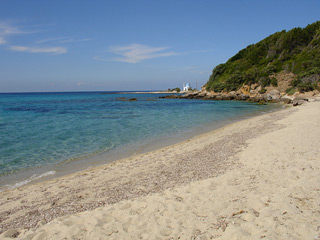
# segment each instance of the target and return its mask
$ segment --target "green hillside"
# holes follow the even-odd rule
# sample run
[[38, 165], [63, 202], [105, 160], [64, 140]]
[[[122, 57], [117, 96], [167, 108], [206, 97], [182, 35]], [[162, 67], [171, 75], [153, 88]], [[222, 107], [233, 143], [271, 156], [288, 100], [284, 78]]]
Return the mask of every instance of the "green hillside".
[[227, 92], [237, 90], [242, 86], [257, 83], [263, 87], [271, 85], [277, 86], [277, 79], [270, 76], [274, 74], [283, 71], [295, 73], [296, 79], [292, 81], [291, 86], [301, 92], [313, 90], [319, 88], [320, 76], [320, 20], [303, 28], [295, 28], [289, 31], [282, 31], [274, 34], [255, 44], [250, 45], [240, 51], [226, 62], [215, 67], [208, 81], [205, 86], [208, 91], [212, 90], [216, 92], [227, 91]]

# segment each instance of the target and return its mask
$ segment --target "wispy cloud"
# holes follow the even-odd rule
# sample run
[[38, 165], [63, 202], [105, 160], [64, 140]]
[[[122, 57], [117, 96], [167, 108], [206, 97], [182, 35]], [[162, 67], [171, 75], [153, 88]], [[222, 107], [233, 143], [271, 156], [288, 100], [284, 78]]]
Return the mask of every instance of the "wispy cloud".
[[61, 41], [69, 38], [65, 37], [56, 37], [54, 38], [48, 38], [36, 41], [36, 44], [39, 44], [51, 42]]
[[76, 42], [80, 42], [91, 41], [92, 39], [90, 38], [76, 39], [69, 37], [58, 37], [54, 38], [51, 38], [40, 40], [36, 42], [37, 44], [50, 43], [63, 43]]
[[10, 21], [0, 21], [0, 45], [7, 45], [6, 49], [13, 51], [23, 52], [30, 53], [46, 53], [51, 55], [55, 55], [67, 53], [67, 48], [64, 46], [68, 43], [75, 42], [83, 42], [93, 40], [89, 38], [78, 39], [70, 37], [62, 37], [48, 38], [41, 40], [32, 42], [34, 43], [32, 44], [29, 43], [18, 45], [13, 44], [10, 38], [15, 35], [32, 34], [42, 32], [44, 31], [34, 30], [34, 28], [38, 28], [38, 26], [31, 26], [31, 30], [25, 30], [30, 28], [30, 26], [26, 28], [19, 27], [15, 25]]
[[27, 32], [23, 31], [9, 23], [9, 22], [4, 21], [0, 21], [0, 44], [3, 44], [7, 43], [7, 38], [13, 35], [20, 34], [24, 34], [29, 32]]
[[0, 44], [5, 44], [6, 42], [6, 40], [2, 37], [0, 37]]
[[9, 49], [13, 51], [23, 52], [34, 53], [47, 53], [55, 55], [59, 54], [63, 54], [67, 52], [67, 49], [64, 47], [52, 47], [42, 48], [36, 47], [18, 46], [10, 46]]
[[[165, 51], [169, 48], [165, 47], [153, 47], [145, 45], [139, 44], [130, 44], [132, 45], [122, 46], [113, 46], [109, 48], [109, 51], [117, 55], [120, 55], [120, 57], [116, 57], [111, 60], [115, 61], [131, 63], [137, 63], [147, 59], [151, 59], [155, 58], [173, 56], [173, 55], [177, 55], [177, 53], [172, 51]], [[94, 58], [99, 60], [99, 57]]]

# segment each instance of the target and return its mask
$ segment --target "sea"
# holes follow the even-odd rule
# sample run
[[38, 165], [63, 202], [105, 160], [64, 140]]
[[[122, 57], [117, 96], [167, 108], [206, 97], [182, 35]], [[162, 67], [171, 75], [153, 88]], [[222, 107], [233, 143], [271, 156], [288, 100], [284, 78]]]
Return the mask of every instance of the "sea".
[[[0, 191], [85, 169], [89, 167], [110, 162], [125, 157], [149, 151], [187, 139], [201, 133], [210, 131], [236, 121], [279, 109], [281, 107], [275, 104], [259, 105], [253, 103], [236, 101], [215, 101], [192, 99], [160, 99], [159, 97], [167, 94], [124, 92], [58, 92], [54, 93], [0, 93]], [[136, 101], [127, 101], [135, 97]]]

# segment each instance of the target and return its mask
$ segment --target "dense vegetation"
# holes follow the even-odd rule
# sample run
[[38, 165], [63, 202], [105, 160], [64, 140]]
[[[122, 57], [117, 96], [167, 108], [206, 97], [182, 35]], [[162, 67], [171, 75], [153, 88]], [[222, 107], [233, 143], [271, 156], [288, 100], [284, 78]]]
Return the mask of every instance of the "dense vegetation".
[[216, 92], [237, 90], [245, 84], [259, 83], [263, 87], [271, 85], [277, 86], [277, 79], [270, 77], [275, 73], [285, 71], [294, 73], [297, 77], [292, 83], [292, 89], [296, 88], [301, 92], [313, 90], [318, 87], [320, 79], [320, 20], [303, 28], [295, 28], [287, 32], [285, 30], [274, 34], [255, 44], [250, 45], [240, 51], [226, 62], [215, 67], [206, 85], [207, 90], [213, 90]]

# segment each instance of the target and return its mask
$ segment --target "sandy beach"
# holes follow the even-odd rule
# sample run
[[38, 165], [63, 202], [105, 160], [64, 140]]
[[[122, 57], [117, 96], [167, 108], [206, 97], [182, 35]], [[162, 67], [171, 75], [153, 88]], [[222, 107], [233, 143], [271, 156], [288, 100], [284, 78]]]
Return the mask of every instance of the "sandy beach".
[[315, 240], [320, 239], [320, 103], [318, 99], [298, 107], [291, 107], [275, 112], [241, 121], [177, 144], [139, 155], [135, 155], [109, 164], [91, 168], [84, 171], [47, 181], [25, 186], [0, 193], [0, 239], [185, 239], [310, 239]]

